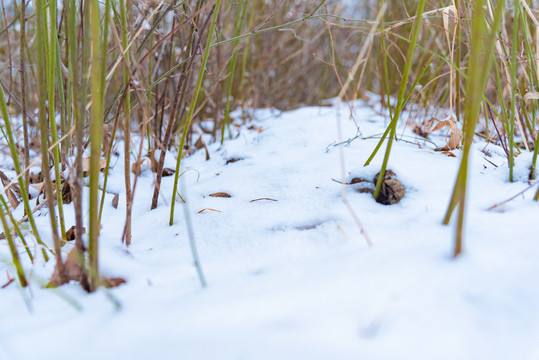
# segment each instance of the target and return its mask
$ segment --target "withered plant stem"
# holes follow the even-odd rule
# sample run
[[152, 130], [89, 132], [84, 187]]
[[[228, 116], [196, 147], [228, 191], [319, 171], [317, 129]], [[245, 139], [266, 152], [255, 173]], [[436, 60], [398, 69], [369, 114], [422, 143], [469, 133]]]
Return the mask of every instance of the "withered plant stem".
[[131, 163], [130, 159], [131, 155], [131, 113], [130, 108], [131, 104], [130, 87], [129, 85], [130, 81], [129, 69], [130, 65], [130, 59], [128, 47], [128, 29], [127, 20], [129, 9], [124, 0], [119, 0], [121, 28], [121, 40], [123, 51], [125, 52], [123, 77], [124, 83], [127, 88], [125, 93], [124, 106], [124, 120], [123, 124], [124, 140], [124, 176], [126, 196], [126, 212], [125, 235], [125, 243], [128, 247], [131, 243], [131, 225], [132, 203], [131, 172]]

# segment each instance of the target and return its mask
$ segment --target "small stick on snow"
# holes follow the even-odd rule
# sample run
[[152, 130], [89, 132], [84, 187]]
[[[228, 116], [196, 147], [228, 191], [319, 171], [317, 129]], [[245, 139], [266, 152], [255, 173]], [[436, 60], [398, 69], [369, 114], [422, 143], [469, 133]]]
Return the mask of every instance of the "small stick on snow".
[[535, 186], [539, 182], [533, 182], [526, 188], [510, 198], [506, 200], [492, 206], [487, 209], [489, 211], [490, 211], [507, 203], [513, 200]]

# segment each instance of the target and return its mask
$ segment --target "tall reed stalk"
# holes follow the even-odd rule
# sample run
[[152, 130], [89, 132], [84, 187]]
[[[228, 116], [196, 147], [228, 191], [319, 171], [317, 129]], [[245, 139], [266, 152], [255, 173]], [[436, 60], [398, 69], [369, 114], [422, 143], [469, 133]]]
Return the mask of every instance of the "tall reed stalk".
[[464, 133], [462, 158], [452, 196], [443, 223], [448, 224], [456, 207], [459, 207], [456, 229], [456, 233], [453, 256], [457, 257], [461, 254], [463, 247], [463, 234], [469, 162], [469, 156], [483, 100], [484, 93], [491, 67], [495, 43], [502, 18], [504, 6], [504, 0], [500, 0], [497, 4], [494, 19], [489, 31], [486, 26], [485, 14], [484, 10], [485, 0], [476, 0], [473, 5], [473, 11], [472, 30], [470, 44], [470, 53], [468, 61], [463, 127]]
[[71, 102], [71, 113], [75, 127], [75, 158], [73, 178], [71, 180], [73, 187], [73, 197], [75, 217], [75, 243], [77, 254], [77, 258], [81, 272], [81, 284], [84, 289], [88, 291], [90, 290], [84, 253], [83, 235], [84, 227], [83, 216], [82, 183], [83, 169], [82, 161], [83, 153], [85, 104], [82, 97], [85, 92], [81, 85], [86, 77], [79, 72], [79, 38], [77, 28], [77, 4], [76, 0], [67, 0], [65, 3], [67, 15], [66, 28], [66, 32], [68, 56], [68, 91]]
[[[21, 112], [23, 124], [24, 161], [24, 167], [26, 168], [30, 165], [29, 146], [29, 142], [27, 110], [26, 81], [26, 58], [24, 49], [26, 49], [26, 2], [21, 0], [20, 29], [20, 77], [21, 99]], [[28, 192], [29, 186], [29, 177], [25, 175], [24, 179], [25, 187], [25, 191]]]
[[62, 238], [66, 239], [66, 235], [62, 195], [62, 189], [60, 155], [60, 144], [58, 144], [58, 131], [56, 123], [56, 109], [55, 105], [56, 101], [56, 79], [57, 63], [58, 59], [57, 54], [57, 43], [58, 39], [57, 30], [57, 1], [51, 1], [48, 6], [49, 12], [48, 37], [47, 60], [47, 87], [48, 93], [47, 100], [48, 102], [50, 131], [52, 139], [52, 143], [56, 144], [53, 149], [53, 156], [55, 176], [56, 194], [56, 198], [58, 209], [60, 228]]
[[47, 98], [47, 80], [46, 43], [47, 39], [45, 36], [46, 33], [45, 8], [43, 0], [36, 0], [36, 64], [36, 78], [38, 94], [38, 115], [40, 128], [41, 152], [41, 169], [45, 185], [45, 189], [49, 213], [49, 217], [56, 261], [56, 267], [61, 280], [64, 276], [64, 264], [61, 255], [61, 246], [56, 219], [55, 202], [54, 204], [55, 196], [54, 189], [50, 174], [50, 164], [48, 151], [49, 145], [49, 123], [47, 117], [47, 108], [46, 104]]
[[99, 263], [98, 259], [100, 224], [99, 223], [99, 208], [98, 199], [101, 151], [103, 135], [103, 126], [104, 100], [102, 92], [104, 79], [106, 71], [103, 67], [102, 56], [106, 56], [102, 52], [102, 48], [100, 6], [98, 0], [90, 0], [91, 36], [91, 47], [92, 53], [91, 60], [92, 64], [91, 73], [91, 101], [90, 138], [89, 201], [89, 249], [88, 247], [89, 258], [90, 290], [95, 291], [99, 285]]

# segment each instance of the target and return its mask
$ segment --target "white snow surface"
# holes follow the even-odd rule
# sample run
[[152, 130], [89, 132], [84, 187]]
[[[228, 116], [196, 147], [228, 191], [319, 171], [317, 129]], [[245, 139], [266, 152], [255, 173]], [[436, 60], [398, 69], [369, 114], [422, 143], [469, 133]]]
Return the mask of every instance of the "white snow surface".
[[[500, 359], [539, 360], [539, 241], [538, 232], [539, 204], [533, 201], [535, 187], [492, 211], [487, 209], [527, 188], [531, 153], [516, 158], [515, 182], [509, 184], [506, 158], [501, 148], [478, 141], [473, 150], [468, 194], [464, 254], [455, 260], [452, 256], [455, 223], [442, 225], [462, 152], [456, 149], [454, 159], [432, 149], [444, 145], [444, 131], [431, 137], [433, 144], [399, 125], [399, 141], [394, 143], [389, 166], [406, 188], [406, 197], [396, 205], [386, 206], [376, 203], [370, 194], [356, 192], [353, 186], [346, 186], [347, 197], [374, 245], [369, 247], [342, 199], [341, 171], [341, 160], [338, 142], [357, 135], [348, 104], [331, 107], [305, 107], [294, 111], [256, 110], [253, 122], [241, 128], [234, 139], [208, 146], [211, 159], [206, 162], [204, 149], [185, 158], [182, 196], [188, 199], [189, 211], [208, 288], [202, 289], [193, 264], [183, 206], [177, 201], [174, 226], [168, 226], [173, 177], [164, 177], [159, 207], [150, 212], [154, 175], [149, 168], [139, 177], [134, 204], [132, 245], [128, 249], [120, 243], [124, 222], [123, 145], [118, 145], [106, 194], [100, 245], [100, 269], [103, 275], [124, 277], [128, 283], [115, 289], [87, 294], [74, 282], [59, 289], [83, 308], [79, 312], [53, 290], [41, 288], [36, 278], [49, 279], [54, 267], [53, 261], [30, 264], [21, 247], [20, 253], [33, 277], [30, 289], [22, 290], [14, 283], [0, 290], [0, 360], [43, 359]], [[352, 111], [363, 136], [343, 147], [346, 181], [359, 176], [370, 180], [380, 170], [385, 145], [369, 166], [363, 167], [389, 120], [361, 103], [355, 103]], [[44, 240], [52, 247], [45, 208], [36, 219]], [[0, 285], [7, 283], [7, 272], [16, 276], [10, 265], [0, 263]], [[75, 224], [72, 205], [66, 206], [66, 227]], [[6, 241], [0, 241], [0, 256], [10, 259]], [[121, 193], [117, 210], [111, 204], [115, 192]], [[338, 139], [337, 118], [342, 120], [343, 139]], [[175, 167], [175, 155], [168, 153], [167, 167]], [[227, 192], [232, 198], [209, 197], [216, 192]], [[28, 296], [32, 311], [28, 310], [21, 294]], [[22, 218], [21, 205], [13, 214]], [[242, 160], [226, 164], [231, 157]], [[490, 156], [480, 151], [486, 147]]]

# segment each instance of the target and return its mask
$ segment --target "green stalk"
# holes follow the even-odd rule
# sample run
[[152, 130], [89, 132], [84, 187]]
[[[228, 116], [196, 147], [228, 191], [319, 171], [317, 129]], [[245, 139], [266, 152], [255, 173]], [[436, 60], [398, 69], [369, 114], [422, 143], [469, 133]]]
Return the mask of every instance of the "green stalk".
[[487, 34], [484, 12], [484, 0], [476, 0], [474, 4], [474, 15], [472, 23], [471, 48], [468, 62], [466, 90], [466, 99], [464, 111], [464, 134], [462, 158], [451, 200], [443, 224], [448, 224], [452, 214], [457, 205], [459, 206], [454, 252], [454, 258], [461, 254], [463, 245], [463, 232], [464, 224], [469, 156], [484, 94], [491, 66], [496, 38], [503, 14], [504, 0], [498, 2], [493, 23], [487, 40], [483, 45], [483, 40]]
[[[85, 262], [83, 240], [82, 242], [83, 226], [82, 191], [82, 159], [84, 128], [84, 120], [83, 116], [85, 113], [80, 91], [83, 80], [79, 73], [79, 64], [78, 59], [79, 55], [76, 14], [77, 14], [77, 7], [76, 0], [68, 0], [65, 2], [67, 9], [67, 20], [66, 24], [68, 55], [68, 90], [71, 101], [72, 116], [76, 126], [75, 133], [75, 144], [76, 148], [75, 161], [75, 174], [73, 184], [73, 197], [75, 217], [76, 234], [75, 244], [77, 251], [77, 257], [82, 273], [81, 285], [85, 290], [90, 291]], [[87, 60], [83, 58], [83, 62]]]
[[[48, 6], [49, 10], [49, 17], [50, 21], [48, 30], [49, 36], [47, 56], [47, 77], [48, 97], [49, 119], [52, 142], [56, 144], [53, 149], [54, 158], [54, 166], [56, 182], [56, 198], [58, 206], [59, 219], [62, 238], [66, 238], [65, 222], [64, 217], [62, 195], [62, 189], [60, 161], [60, 150], [58, 142], [58, 134], [56, 122], [55, 93], [57, 53], [57, 41], [58, 41], [56, 20], [57, 18], [57, 1], [50, 1]], [[46, 16], [44, 20], [46, 23]]]
[[[221, 132], [221, 145], [224, 141], [225, 130], [229, 123], [230, 119], [231, 96], [234, 79], [239, 51], [237, 48], [239, 44], [240, 39], [236, 39], [233, 43], [232, 47], [234, 52], [233, 56], [229, 65], [229, 76], [227, 90], [225, 110], [223, 122]], [[241, 4], [242, 10], [241, 16], [237, 17], [235, 25], [234, 37], [238, 37], [240, 35], [243, 25], [246, 13], [247, 5], [247, 1], [243, 0], [240, 4]]]
[[[456, 109], [455, 109], [457, 121], [459, 124], [461, 120], [461, 73], [456, 71], [455, 78], [455, 103]], [[460, 68], [461, 57], [462, 45], [462, 41], [457, 41], [455, 51], [456, 55], [455, 64]], [[462, 21], [458, 20], [456, 24], [457, 27], [456, 32], [457, 39], [461, 40], [463, 35], [462, 26]], [[456, 4], [457, 10], [459, 14], [465, 11], [463, 4], [463, 0], [458, 0]]]
[[198, 99], [202, 84], [209, 55], [218, 17], [219, 15], [221, 4], [221, 0], [217, 0], [217, 2], [213, 9], [213, 14], [205, 50], [196, 85], [193, 97], [189, 107], [189, 111], [187, 117], [180, 144], [175, 173], [174, 183], [172, 196], [170, 216], [169, 225], [172, 226], [174, 218], [174, 212], [180, 167], [183, 154], [183, 149], [189, 128], [191, 123]]
[[24, 271], [22, 267], [18, 253], [12, 236], [10, 230], [8, 223], [6, 219], [5, 214], [10, 212], [6, 206], [7, 204], [4, 199], [3, 195], [0, 195], [1, 202], [0, 209], [0, 219], [2, 223], [4, 229], [4, 233], [10, 249], [12, 257], [13, 264], [14, 264], [18, 275], [19, 281], [22, 287], [26, 287], [28, 284]]
[[53, 186], [50, 175], [48, 150], [49, 138], [48, 134], [49, 130], [47, 118], [47, 108], [46, 104], [47, 94], [47, 78], [46, 55], [45, 49], [47, 39], [45, 35], [46, 24], [43, 0], [36, 0], [36, 60], [36, 81], [38, 96], [38, 115], [40, 127], [42, 173], [44, 178], [45, 187], [49, 212], [50, 223], [54, 246], [55, 251], [56, 265], [59, 269], [60, 276], [64, 275], [63, 266], [63, 262], [61, 256], [61, 246], [57, 226], [55, 211]]
[[[24, 148], [24, 167], [26, 168], [30, 165], [29, 150], [29, 143], [28, 126], [27, 111], [26, 78], [25, 74], [26, 60], [24, 55], [26, 46], [26, 2], [22, 0], [21, 5], [20, 30], [20, 64], [21, 98], [21, 108], [23, 124]], [[25, 176], [25, 189], [28, 193], [29, 185], [29, 177]]]
[[385, 174], [394, 138], [395, 138], [397, 123], [401, 112], [404, 106], [404, 102], [403, 102], [406, 91], [408, 79], [410, 74], [421, 23], [426, 0], [419, 0], [414, 22], [412, 28], [410, 44], [408, 48], [407, 56], [399, 91], [396, 110], [391, 122], [389, 125], [390, 131], [388, 142], [385, 155], [376, 186], [376, 188], [373, 196], [376, 200], [380, 192]]
[[[64, 90], [63, 74], [61, 68], [61, 62], [60, 47], [58, 39], [56, 41], [56, 75], [58, 80], [57, 84], [58, 88], [58, 96], [60, 100], [61, 113], [61, 134], [67, 133], [70, 129], [70, 123], [68, 122], [69, 114], [68, 99], [66, 99], [66, 94]], [[70, 145], [68, 136], [62, 141], [61, 152], [61, 163], [63, 166]]]
[[[389, 78], [388, 63], [387, 58], [388, 60], [388, 55], [386, 43], [386, 36], [384, 28], [385, 26], [384, 21], [385, 13], [380, 20], [380, 24], [382, 29], [381, 37], [382, 51], [383, 61], [384, 79], [384, 83], [386, 91], [386, 95], [387, 99], [386, 99], [390, 117], [391, 118], [393, 117], [392, 110], [390, 103], [391, 95], [390, 91]], [[383, 7], [383, 0], [379, 0], [379, 7]], [[384, 91], [382, 85], [380, 88], [382, 92]], [[382, 93], [379, 95], [382, 97], [385, 95]]]
[[100, 17], [99, 0], [90, 0], [91, 34], [91, 47], [92, 51], [91, 56], [92, 65], [91, 70], [91, 101], [90, 140], [90, 149], [89, 192], [89, 244], [90, 290], [95, 291], [99, 284], [98, 249], [98, 243], [100, 229], [98, 207], [99, 209], [98, 198], [100, 167], [101, 150], [103, 134], [103, 96], [102, 91], [105, 74], [105, 70], [103, 67], [102, 57], [107, 55], [102, 53], [101, 28], [102, 26]]

